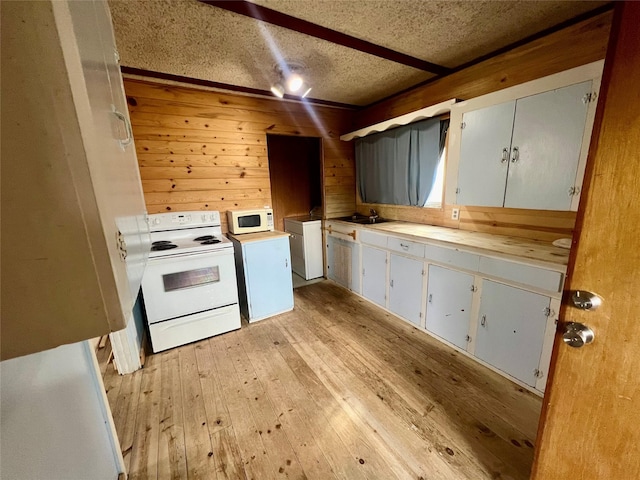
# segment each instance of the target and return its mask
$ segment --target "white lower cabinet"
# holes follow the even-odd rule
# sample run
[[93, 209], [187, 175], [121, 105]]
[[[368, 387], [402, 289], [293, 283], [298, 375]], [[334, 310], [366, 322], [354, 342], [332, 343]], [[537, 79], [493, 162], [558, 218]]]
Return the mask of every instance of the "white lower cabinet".
[[359, 273], [360, 253], [360, 245], [331, 235], [327, 235], [327, 278], [328, 278], [353, 291], [360, 293], [360, 277]]
[[390, 254], [389, 310], [407, 320], [417, 325], [420, 325], [422, 316], [422, 295], [424, 276], [424, 261], [410, 258], [394, 254]]
[[[409, 241], [401, 238], [363, 231], [358, 237], [362, 243], [328, 237], [329, 277], [355, 291], [370, 301], [446, 342], [532, 390], [543, 393], [554, 339], [554, 310], [559, 310], [564, 274], [563, 269], [505, 258], [501, 258], [434, 244]], [[352, 258], [352, 249], [358, 247], [359, 256]], [[356, 268], [361, 261], [361, 271]]]
[[386, 307], [387, 251], [363, 245], [362, 248], [362, 295], [366, 298], [381, 306]]
[[482, 291], [475, 347], [475, 356], [502, 371], [516, 378], [530, 386], [535, 387], [539, 374], [539, 368], [550, 307], [550, 297], [534, 293], [488, 280], [483, 280]]
[[471, 309], [473, 297], [473, 288], [474, 279], [472, 275], [429, 264], [428, 275], [427, 305], [426, 312], [426, 330], [438, 336], [462, 349], [466, 350], [468, 341], [468, 335], [471, 318]]
[[290, 234], [289, 240], [290, 240], [292, 271], [307, 280], [317, 278], [323, 276], [322, 241], [321, 220], [310, 220], [306, 219], [302, 220], [295, 218], [284, 218], [285, 231]]

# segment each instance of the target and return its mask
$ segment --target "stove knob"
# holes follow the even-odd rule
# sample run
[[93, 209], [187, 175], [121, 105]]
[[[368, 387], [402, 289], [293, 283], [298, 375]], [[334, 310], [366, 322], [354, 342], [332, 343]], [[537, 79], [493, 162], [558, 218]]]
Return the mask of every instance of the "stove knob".
[[159, 218], [155, 218], [157, 219], [154, 219], [153, 223], [155, 224], [153, 225], [159, 225], [161, 222]]
[[202, 214], [202, 221], [205, 222], [207, 218], [206, 214]]

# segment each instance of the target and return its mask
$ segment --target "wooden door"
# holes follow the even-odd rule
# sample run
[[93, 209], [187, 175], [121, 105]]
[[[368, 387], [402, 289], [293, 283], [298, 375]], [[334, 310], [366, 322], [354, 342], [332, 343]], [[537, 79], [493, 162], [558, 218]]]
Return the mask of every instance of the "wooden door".
[[457, 204], [464, 205], [493, 206], [503, 207], [507, 170], [509, 165], [508, 156], [510, 148], [515, 107], [515, 100], [465, 113], [463, 117], [463, 127], [461, 135], [460, 160], [458, 177]]
[[309, 215], [312, 208], [322, 206], [321, 172], [320, 155], [320, 138], [273, 135], [267, 135], [267, 139], [271, 193], [274, 213], [274, 225], [276, 230], [284, 231], [284, 218], [294, 216]]
[[537, 371], [539, 367], [548, 315], [547, 310], [550, 305], [550, 297], [487, 280], [483, 282], [476, 340], [475, 355], [486, 362], [535, 388], [537, 380]]
[[570, 210], [573, 196], [569, 192], [576, 183], [576, 177], [589, 104], [584, 98], [592, 91], [592, 80], [519, 99], [516, 103], [516, 110], [513, 131], [511, 157], [508, 173], [504, 207], [514, 208], [557, 210]]
[[467, 337], [469, 330], [473, 292], [471, 288], [474, 282], [474, 276], [434, 265], [429, 265], [426, 317], [426, 327], [428, 331], [463, 349], [467, 349]]
[[417, 260], [398, 255], [392, 254], [390, 256], [389, 309], [395, 313], [417, 325], [420, 325], [422, 307], [422, 303], [424, 260]]
[[[584, 480], [640, 478], [640, 307], [637, 299], [640, 285], [640, 34], [640, 2], [617, 2], [587, 167], [585, 184], [576, 227], [576, 243], [570, 257], [567, 288], [560, 319], [588, 324], [595, 332], [595, 342], [581, 348], [570, 348], [561, 340], [562, 322], [555, 343], [552, 363], [553, 367], [546, 392], [532, 475], [534, 480], [571, 478]], [[602, 307], [591, 313], [567, 306], [568, 290], [584, 289], [598, 293], [603, 299]]]

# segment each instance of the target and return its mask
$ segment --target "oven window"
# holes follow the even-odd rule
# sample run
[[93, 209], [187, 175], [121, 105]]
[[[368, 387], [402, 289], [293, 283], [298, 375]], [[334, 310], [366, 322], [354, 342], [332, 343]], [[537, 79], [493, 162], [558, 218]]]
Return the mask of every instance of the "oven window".
[[245, 215], [238, 217], [238, 223], [239, 227], [259, 227], [261, 224], [261, 217], [258, 213], [254, 215]]
[[220, 282], [219, 267], [217, 266], [205, 268], [174, 273], [163, 275], [164, 290], [167, 292], [194, 287], [206, 284]]

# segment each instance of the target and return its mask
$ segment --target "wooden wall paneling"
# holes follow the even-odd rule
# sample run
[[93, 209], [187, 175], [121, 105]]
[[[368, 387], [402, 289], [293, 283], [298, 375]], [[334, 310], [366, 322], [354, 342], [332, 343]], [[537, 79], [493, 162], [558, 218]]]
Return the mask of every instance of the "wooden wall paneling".
[[450, 98], [469, 99], [599, 60], [604, 58], [608, 41], [612, 15], [609, 11], [534, 41], [450, 75], [422, 86], [414, 88], [358, 112], [356, 116], [354, 130], [422, 108], [435, 104]]
[[[227, 232], [225, 211], [229, 209], [260, 208], [273, 203], [267, 147], [267, 134], [316, 137], [322, 139], [322, 152], [328, 156], [329, 171], [318, 172], [323, 190], [325, 211], [355, 211], [353, 160], [353, 146], [339, 141], [338, 136], [351, 125], [353, 112], [347, 109], [303, 105], [298, 103], [160, 83], [153, 81], [125, 78], [125, 85], [148, 213], [191, 210], [218, 210], [222, 213], [223, 231]], [[324, 175], [338, 178], [325, 186]]]
[[[414, 88], [355, 113], [353, 130], [386, 120], [451, 98], [468, 99], [517, 85], [572, 68], [603, 59], [606, 51], [613, 12], [609, 11], [539, 39], [440, 79]], [[446, 226], [460, 229], [495, 233], [548, 241], [571, 236], [575, 222], [575, 212], [532, 211], [501, 208], [470, 207], [446, 204], [440, 209], [372, 204], [363, 204], [358, 196], [356, 204], [359, 213], [368, 214], [370, 208], [374, 208], [383, 217], [405, 221]], [[450, 219], [452, 208], [460, 208], [460, 221]]]

